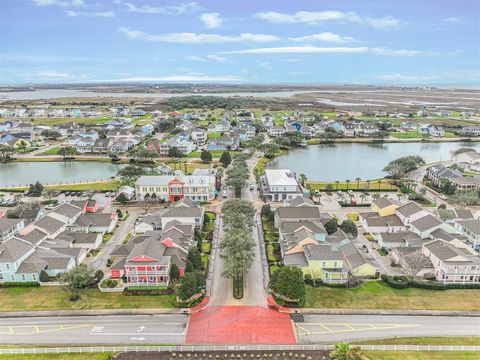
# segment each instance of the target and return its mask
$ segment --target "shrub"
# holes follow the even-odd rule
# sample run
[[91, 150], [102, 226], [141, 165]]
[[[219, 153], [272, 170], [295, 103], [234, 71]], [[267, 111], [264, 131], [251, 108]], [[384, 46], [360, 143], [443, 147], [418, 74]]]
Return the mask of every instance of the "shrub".
[[40, 283], [36, 282], [3, 282], [5, 283], [1, 284], [1, 287], [7, 288], [20, 287], [39, 287], [40, 285]]
[[43, 269], [40, 273], [39, 278], [41, 282], [48, 282], [50, 281], [50, 277], [46, 271], [44, 270]]

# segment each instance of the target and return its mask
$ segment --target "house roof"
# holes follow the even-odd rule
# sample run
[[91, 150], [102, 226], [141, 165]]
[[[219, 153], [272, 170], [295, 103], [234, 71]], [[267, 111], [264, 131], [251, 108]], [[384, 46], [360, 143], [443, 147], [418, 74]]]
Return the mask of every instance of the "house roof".
[[318, 207], [281, 207], [276, 210], [278, 215], [279, 219], [320, 219], [320, 212]]
[[340, 247], [340, 250], [349, 268], [353, 270], [356, 269], [361, 266], [368, 263], [358, 249], [350, 242], [348, 242]]
[[18, 260], [28, 252], [34, 248], [34, 246], [28, 242], [18, 238], [14, 237], [0, 244], [0, 262], [14, 262]]
[[267, 169], [265, 172], [266, 177], [269, 185], [280, 186], [297, 186], [298, 183], [293, 174], [290, 170], [282, 169]]
[[411, 226], [415, 227], [417, 229], [422, 232], [437, 227], [442, 224], [442, 221], [441, 221], [432, 215], [428, 215], [421, 218], [411, 222]]
[[27, 234], [25, 235], [18, 235], [16, 236], [25, 240], [34, 245], [38, 244], [38, 243], [46, 238], [48, 234], [36, 228], [35, 228]]
[[373, 200], [373, 204], [374, 204], [379, 208], [381, 209], [386, 208], [393, 205], [397, 205], [394, 201], [386, 197], [381, 197], [374, 201]]
[[48, 215], [47, 215], [34, 222], [34, 225], [39, 227], [44, 230], [50, 235], [55, 233], [59, 230], [64, 226], [65, 226], [65, 223], [52, 217]]
[[77, 219], [74, 225], [81, 226], [100, 226], [109, 227], [112, 222], [112, 214], [106, 214], [91, 213], [87, 213], [80, 215]]
[[71, 219], [78, 215], [82, 212], [82, 208], [76, 206], [72, 204], [62, 203], [51, 211], [50, 211], [46, 214], [56, 213], [60, 215], [64, 216], [70, 219]]
[[454, 246], [449, 243], [442, 240], [436, 240], [424, 245], [427, 249], [431, 251], [436, 257], [443, 261], [447, 261], [450, 263], [459, 263], [472, 262], [476, 264], [480, 264], [480, 258], [477, 256], [471, 256], [471, 254], [465, 250]]
[[98, 238], [99, 234], [100, 233], [95, 233], [89, 232], [91, 233], [75, 232], [66, 231], [59, 234], [55, 239], [71, 241], [72, 243], [79, 244], [95, 244]]
[[300, 222], [294, 221], [292, 222], [283, 222], [280, 224], [280, 228], [282, 233], [293, 233], [300, 229], [304, 227], [315, 233], [326, 232], [322, 223], [318, 221], [306, 221]]
[[0, 221], [0, 233], [6, 232], [7, 231], [24, 221], [23, 219], [15, 219], [5, 218], [1, 218]]
[[471, 219], [467, 220], [457, 220], [456, 222], [464, 228], [476, 235], [480, 235], [480, 220], [478, 219]]
[[177, 206], [169, 209], [163, 216], [165, 218], [184, 218], [201, 217], [203, 210], [202, 208], [196, 207], [191, 207]]
[[406, 239], [411, 241], [416, 239], [420, 239], [419, 235], [411, 231], [399, 231], [401, 232], [397, 232], [381, 233], [379, 234], [384, 242], [393, 243], [405, 243]]
[[285, 265], [290, 265], [297, 266], [301, 268], [307, 267], [308, 265], [304, 252], [298, 252], [300, 253], [286, 254], [284, 257], [284, 261]]
[[294, 207], [303, 206], [315, 206], [314, 202], [312, 200], [302, 196], [298, 196], [296, 197], [290, 201], [289, 205]]
[[405, 217], [408, 217], [422, 211], [423, 209], [422, 207], [415, 202], [411, 201], [410, 202], [397, 208], [396, 211]]
[[305, 257], [309, 260], [344, 260], [341, 252], [337, 250], [333, 249], [331, 245], [306, 245], [304, 247]]

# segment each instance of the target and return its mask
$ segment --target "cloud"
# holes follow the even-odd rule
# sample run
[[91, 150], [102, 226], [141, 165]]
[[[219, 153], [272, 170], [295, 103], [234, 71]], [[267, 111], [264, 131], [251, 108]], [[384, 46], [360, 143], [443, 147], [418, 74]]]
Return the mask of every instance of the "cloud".
[[94, 82], [239, 82], [244, 80], [236, 76], [212, 76], [203, 74], [193, 73], [186, 75], [174, 75], [159, 77], [130, 77], [117, 79], [103, 80], [94, 80]]
[[281, 47], [259, 48], [223, 52], [223, 54], [363, 54], [370, 54], [386, 56], [404, 56], [435, 55], [436, 53], [428, 51], [413, 50], [403, 49], [393, 50], [381, 48], [355, 47], [326, 47], [304, 46], [292, 46], [290, 47]]
[[443, 20], [443, 21], [451, 23], [459, 24], [461, 23], [465, 23], [465, 19], [458, 17], [449, 17], [444, 19]]
[[271, 70], [273, 68], [271, 63], [269, 62], [263, 62], [258, 65], [266, 69]]
[[204, 34], [190, 33], [174, 33], [158, 35], [149, 34], [138, 30], [132, 30], [126, 27], [122, 27], [118, 29], [130, 39], [139, 39], [149, 41], [179, 43], [190, 43], [194, 44], [209, 43], [223, 43], [246, 42], [267, 42], [279, 40], [276, 36], [261, 34], [244, 33], [237, 35]]
[[149, 14], [160, 14], [177, 15], [181, 15], [187, 13], [193, 12], [199, 8], [198, 4], [195, 2], [190, 2], [181, 4], [174, 6], [160, 6], [156, 7], [147, 5], [138, 6], [130, 2], [124, 3], [127, 8], [127, 11], [132, 12], [144, 13]]
[[85, 5], [85, 4], [84, 0], [33, 0], [33, 4], [37, 6], [51, 6], [70, 7], [81, 7]]
[[336, 34], [329, 32], [324, 32], [305, 36], [288, 38], [291, 40], [296, 41], [305, 41], [307, 42], [312, 41], [335, 42], [335, 43], [356, 42], [356, 40], [355, 39], [351, 37], [347, 37]]
[[222, 23], [223, 20], [220, 18], [220, 14], [218, 13], [205, 13], [200, 15], [200, 20], [204, 23], [204, 27], [213, 29], [214, 28], [219, 28]]
[[392, 73], [394, 74], [389, 74], [378, 76], [377, 78], [388, 81], [422, 81], [435, 79], [437, 77], [431, 76], [426, 76], [408, 75], [396, 73]]
[[76, 75], [66, 72], [59, 71], [55, 70], [43, 70], [31, 75], [26, 76], [30, 80], [53, 81], [75, 81], [84, 80], [88, 78], [88, 74], [84, 74]]
[[92, 12], [78, 11], [68, 10], [64, 13], [69, 17], [99, 17], [110, 18], [115, 17], [115, 13], [111, 11], [99, 12]]
[[402, 25], [401, 21], [391, 16], [376, 18], [360, 16], [354, 12], [330, 11], [322, 11], [318, 12], [306, 11], [299, 11], [293, 14], [270, 11], [268, 12], [259, 12], [254, 16], [272, 23], [281, 24], [288, 24], [303, 23], [311, 25], [316, 25], [328, 22], [345, 22], [356, 23], [365, 25], [380, 29], [385, 29], [396, 28]]
[[194, 56], [187, 56], [187, 60], [191, 61], [202, 62], [213, 61], [220, 62], [224, 62], [228, 59], [227, 58], [222, 56], [211, 54], [213, 55], [208, 55], [204, 57], [198, 56], [192, 55]]

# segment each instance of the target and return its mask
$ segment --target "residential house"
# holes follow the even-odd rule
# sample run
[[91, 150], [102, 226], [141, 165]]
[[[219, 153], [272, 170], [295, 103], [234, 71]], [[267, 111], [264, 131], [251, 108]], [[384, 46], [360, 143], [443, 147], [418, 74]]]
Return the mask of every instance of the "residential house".
[[450, 283], [459, 283], [463, 284], [480, 282], [480, 258], [477, 253], [470, 249], [462, 248], [458, 248], [447, 242], [442, 240], [435, 240], [424, 245], [423, 244], [422, 253], [425, 257], [429, 258], [434, 267], [436, 280], [445, 284]]
[[454, 228], [467, 238], [469, 243], [474, 250], [480, 251], [480, 219], [469, 219], [465, 220], [454, 220]]
[[463, 135], [472, 136], [480, 136], [480, 126], [465, 126], [464, 128], [463, 126], [462, 133]]
[[6, 241], [10, 239], [19, 233], [25, 226], [25, 221], [26, 220], [22, 219], [0, 218], [0, 243]]
[[387, 216], [394, 215], [396, 210], [399, 206], [399, 204], [393, 200], [389, 198], [385, 197], [381, 197], [373, 201], [371, 207], [372, 211], [376, 212], [381, 216]]
[[136, 183], [136, 196], [138, 200], [143, 200], [150, 197], [165, 201], [174, 202], [186, 198], [195, 201], [210, 201], [214, 199], [216, 195], [216, 178], [214, 174], [208, 175], [173, 175], [151, 176], [141, 176]]
[[191, 138], [195, 145], [200, 145], [204, 144], [207, 140], [208, 135], [206, 130], [205, 130], [201, 128], [196, 128], [191, 131]]
[[264, 174], [260, 179], [260, 190], [265, 200], [278, 202], [279, 201], [289, 201], [299, 196], [303, 196], [304, 190], [292, 172], [286, 169], [279, 169], [275, 170], [271, 169], [267, 169]]
[[104, 234], [113, 232], [119, 216], [115, 213], [86, 213], [79, 216], [73, 224], [69, 226], [69, 230], [77, 232], [94, 233], [99, 233]]
[[238, 149], [240, 142], [239, 137], [234, 135], [223, 135], [217, 138], [210, 139], [207, 146], [207, 149], [213, 151], [221, 151], [230, 150], [234, 151]]
[[182, 153], [182, 154], [187, 155], [193, 151], [195, 150], [196, 146], [194, 143], [189, 141], [183, 140], [177, 138], [173, 138], [160, 143], [160, 154], [164, 156], [167, 156], [171, 148], [175, 147], [175, 148], [179, 149]]
[[225, 133], [230, 131], [231, 127], [230, 123], [228, 120], [224, 119], [220, 121], [212, 124], [208, 129], [208, 132], [211, 133]]
[[376, 212], [370, 212], [366, 213], [359, 213], [359, 219], [364, 229], [368, 232], [374, 234], [396, 232], [402, 231], [406, 231], [407, 228], [396, 214], [381, 216]]
[[286, 128], [282, 126], [273, 126], [269, 128], [267, 132], [269, 136], [274, 137], [279, 137], [281, 136], [286, 132]]
[[202, 228], [204, 217], [204, 208], [199, 206], [193, 201], [189, 199], [182, 199], [172, 204], [171, 208], [161, 217], [161, 225], [163, 229], [169, 222], [174, 221], [179, 221], [183, 224], [193, 225], [198, 228]]
[[409, 229], [413, 232], [417, 234], [423, 239], [428, 238], [432, 232], [444, 226], [444, 224], [442, 221], [430, 214], [413, 221], [409, 225]]
[[467, 171], [480, 171], [480, 154], [475, 151], [466, 151], [468, 152], [464, 152], [454, 155], [453, 154], [452, 160], [460, 167], [464, 170]]
[[430, 212], [424, 209], [419, 205], [415, 202], [411, 201], [408, 203], [398, 207], [395, 209], [395, 213], [401, 220], [405, 225], [407, 225], [416, 220], [425, 216], [430, 215]]

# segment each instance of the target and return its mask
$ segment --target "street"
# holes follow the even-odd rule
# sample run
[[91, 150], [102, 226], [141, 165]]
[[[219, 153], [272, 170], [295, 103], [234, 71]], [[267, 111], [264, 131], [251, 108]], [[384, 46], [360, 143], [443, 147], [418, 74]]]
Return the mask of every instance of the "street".
[[356, 341], [370, 339], [379, 339], [395, 337], [418, 337], [441, 336], [480, 336], [480, 319], [476, 317], [419, 316], [379, 315], [308, 315], [300, 316], [294, 315], [295, 325], [297, 333], [298, 342], [306, 344], [321, 343], [334, 343], [340, 341]]
[[136, 315], [132, 316], [90, 316], [50, 317], [4, 318], [0, 320], [0, 344], [43, 344], [47, 345], [60, 344], [64, 345], [71, 344], [183, 344], [188, 319], [186, 315]]

